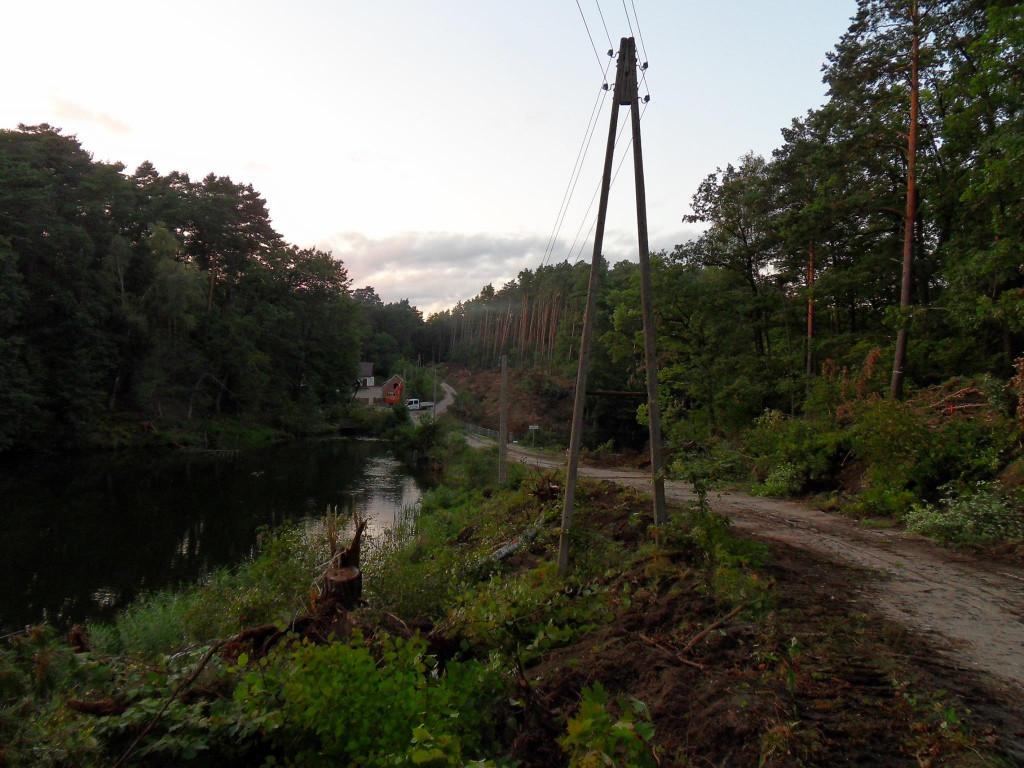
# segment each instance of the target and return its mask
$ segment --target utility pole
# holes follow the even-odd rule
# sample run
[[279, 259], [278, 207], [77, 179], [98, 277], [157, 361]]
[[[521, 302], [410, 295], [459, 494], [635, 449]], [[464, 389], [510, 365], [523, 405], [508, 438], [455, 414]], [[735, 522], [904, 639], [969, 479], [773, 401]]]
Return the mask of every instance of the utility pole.
[[572, 525], [582, 436], [583, 416], [596, 297], [597, 281], [602, 254], [619, 106], [624, 105], [632, 108], [632, 132], [636, 186], [638, 233], [641, 274], [646, 363], [655, 523], [662, 524], [666, 520], [656, 360], [651, 292], [645, 192], [640, 137], [635, 42], [633, 38], [621, 38], [602, 181], [586, 306], [584, 316], [569, 449], [566, 490], [559, 541], [558, 571], [563, 577], [568, 571], [569, 535]]
[[626, 71], [628, 95], [630, 100], [635, 178], [642, 313], [643, 319], [650, 447], [653, 491], [653, 517], [655, 525], [661, 525], [667, 522], [664, 482], [664, 468], [661, 442], [660, 409], [658, 390], [657, 361], [651, 287], [645, 187], [641, 141], [635, 42], [633, 38], [624, 38], [620, 47], [620, 56], [624, 55], [630, 63]]
[[500, 406], [498, 443], [498, 484], [505, 484], [507, 476], [507, 440], [508, 436], [507, 429], [508, 397], [508, 354], [502, 354], [501, 361]]

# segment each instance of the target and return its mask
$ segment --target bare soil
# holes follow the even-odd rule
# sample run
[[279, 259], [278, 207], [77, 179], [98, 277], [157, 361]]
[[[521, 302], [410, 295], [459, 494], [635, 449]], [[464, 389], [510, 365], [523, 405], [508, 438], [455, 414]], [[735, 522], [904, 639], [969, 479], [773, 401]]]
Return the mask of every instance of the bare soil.
[[[1007, 563], [987, 560], [974, 554], [954, 552], [896, 530], [867, 528], [857, 521], [813, 509], [799, 503], [724, 492], [709, 499], [714, 509], [728, 516], [743, 534], [815, 553], [834, 563], [864, 569], [875, 575], [869, 582], [845, 590], [882, 614], [936, 641], [953, 664], [986, 671], [1024, 689], [1024, 569]], [[650, 476], [634, 469], [582, 466], [581, 475], [610, 480], [642, 490], [650, 489]], [[514, 446], [511, 451], [521, 461], [537, 467], [561, 467], [565, 461]], [[690, 486], [677, 480], [665, 483], [669, 501], [688, 503], [696, 498]]]
[[[565, 756], [556, 741], [566, 719], [578, 709], [581, 689], [599, 682], [614, 700], [620, 693], [646, 702], [654, 725], [659, 765], [763, 766], [902, 766], [985, 765], [982, 755], [1001, 754], [1011, 765], [1024, 762], [1024, 690], [940, 657], [937, 643], [875, 612], [864, 596], [879, 580], [871, 569], [846, 566], [804, 547], [774, 541], [770, 563], [757, 573], [773, 585], [778, 603], [766, 622], [753, 623], [727, 613], [710, 594], [679, 586], [695, 574], [686, 552], [674, 553], [659, 565], [655, 587], [648, 564], [642, 561], [617, 577], [616, 586], [630, 585], [631, 602], [619, 601], [613, 621], [568, 646], [549, 652], [523, 671], [527, 723], [511, 746], [512, 755], [523, 768], [565, 764]], [[637, 518], [635, 505], [622, 503], [609, 482], [587, 490], [588, 517], [579, 524], [596, 528], [633, 547], [646, 538], [646, 525]], [[545, 557], [544, 545], [536, 545], [522, 559]], [[719, 628], [705, 635], [701, 630], [718, 622]]]
[[[773, 555], [767, 574], [775, 581], [781, 602], [770, 641], [756, 627], [739, 624], [709, 636], [692, 660], [705, 665], [704, 671], [681, 663], [644, 640], [678, 636], [679, 627], [711, 623], [721, 611], [700, 595], [666, 601], [658, 596], [577, 644], [548, 656], [539, 668], [527, 670], [537, 698], [538, 722], [551, 713], [561, 722], [576, 709], [580, 688], [600, 680], [610, 693], [627, 692], [649, 703], [664, 755], [676, 755], [663, 764], [754, 765], [773, 748], [764, 741], [778, 739], [778, 754], [764, 765], [985, 765], [965, 759], [949, 736], [959, 718], [970, 724], [973, 742], [1003, 752], [1009, 765], [1024, 765], [1024, 569], [973, 554], [953, 552], [891, 529], [876, 529], [793, 502], [723, 492], [708, 499], [713, 508], [729, 517], [738, 531], [769, 544]], [[539, 728], [514, 752], [524, 766], [560, 764], [557, 744]], [[579, 474], [647, 491], [650, 477], [638, 469], [583, 466]], [[564, 458], [512, 445], [509, 456], [541, 470], [564, 468]], [[670, 503], [687, 504], [697, 497], [685, 483], [671, 481], [665, 489]], [[784, 639], [793, 637], [806, 649], [783, 671], [787, 650]], [[626, 522], [609, 520], [601, 524], [622, 540]]]
[[[510, 386], [508, 417], [509, 431], [517, 437], [527, 434], [530, 425], [537, 425], [544, 431], [563, 430], [571, 422], [573, 382], [535, 371], [517, 372]], [[458, 414], [463, 418], [482, 427], [497, 429], [499, 420], [500, 373], [450, 369], [445, 372], [446, 380], [452, 384], [457, 391], [470, 394], [475, 404], [476, 414]]]

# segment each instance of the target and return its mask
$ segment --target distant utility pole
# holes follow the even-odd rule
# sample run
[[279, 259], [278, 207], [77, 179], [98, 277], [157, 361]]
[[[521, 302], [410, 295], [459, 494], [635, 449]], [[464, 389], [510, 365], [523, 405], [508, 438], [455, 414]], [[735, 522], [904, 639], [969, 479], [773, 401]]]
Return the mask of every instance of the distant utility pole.
[[507, 425], [508, 403], [508, 355], [504, 353], [501, 357], [500, 409], [499, 422], [498, 449], [498, 484], [504, 484], [507, 477], [507, 446], [508, 438]]
[[569, 535], [572, 525], [583, 425], [583, 415], [596, 296], [597, 280], [602, 253], [619, 106], [629, 106], [632, 111], [632, 136], [634, 160], [641, 285], [641, 298], [644, 329], [647, 388], [655, 524], [663, 524], [666, 520], [656, 356], [650, 281], [649, 251], [641, 141], [635, 41], [631, 38], [621, 38], [607, 145], [602, 179], [593, 253], [583, 325], [570, 440], [565, 497], [559, 543], [558, 570], [564, 576], [568, 569]]

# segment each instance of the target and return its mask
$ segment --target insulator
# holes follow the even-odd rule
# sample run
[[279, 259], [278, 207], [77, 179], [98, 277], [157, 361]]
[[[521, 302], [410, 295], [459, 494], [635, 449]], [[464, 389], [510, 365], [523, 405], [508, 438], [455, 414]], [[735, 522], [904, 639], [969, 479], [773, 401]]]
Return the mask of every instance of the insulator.
[[641, 67], [641, 69], [645, 71], [648, 67], [648, 62], [644, 61]]
[[609, 49], [606, 54], [610, 57], [614, 57], [614, 51], [613, 49]]
[[650, 100], [650, 96], [649, 94], [644, 97], [643, 102], [643, 103], [647, 104]]
[[604, 83], [602, 87], [605, 91], [609, 90], [609, 85], [608, 83]]

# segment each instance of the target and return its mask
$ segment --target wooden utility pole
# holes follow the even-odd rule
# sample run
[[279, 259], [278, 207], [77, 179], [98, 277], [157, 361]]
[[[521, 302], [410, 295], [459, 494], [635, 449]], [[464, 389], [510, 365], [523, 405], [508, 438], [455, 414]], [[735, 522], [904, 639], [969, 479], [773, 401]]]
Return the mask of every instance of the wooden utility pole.
[[656, 525], [665, 522], [665, 504], [656, 361], [651, 294], [645, 192], [640, 139], [635, 44], [633, 38], [621, 38], [607, 145], [602, 179], [593, 253], [581, 339], [568, 460], [566, 489], [559, 543], [558, 571], [563, 576], [568, 571], [569, 535], [572, 526], [583, 426], [583, 416], [597, 289], [597, 281], [602, 253], [619, 109], [620, 104], [631, 107], [637, 204], [637, 212], [647, 376], [653, 482], [654, 486], [654, 517]]
[[632, 126], [632, 141], [634, 161], [640, 271], [641, 275], [641, 298], [645, 347], [645, 359], [648, 405], [649, 433], [653, 491], [653, 516], [655, 525], [661, 525], [667, 522], [664, 482], [664, 468], [661, 442], [660, 412], [650, 267], [644, 173], [641, 140], [635, 41], [631, 38], [624, 38], [620, 50], [620, 58], [624, 54], [630, 64], [626, 69], [628, 95], [630, 102]]
[[505, 484], [507, 476], [507, 441], [508, 436], [507, 427], [508, 401], [508, 354], [502, 354], [501, 361], [500, 406], [498, 443], [498, 484]]
[[586, 384], [589, 365], [590, 345], [595, 307], [597, 281], [602, 253], [608, 201], [620, 99], [625, 80], [626, 60], [621, 48], [617, 65], [614, 97], [612, 101], [611, 118], [602, 178], [598, 213], [583, 324], [572, 420], [567, 472], [567, 480], [559, 542], [558, 572], [564, 576], [568, 571], [569, 535], [572, 524], [582, 434], [583, 412], [586, 394]]

